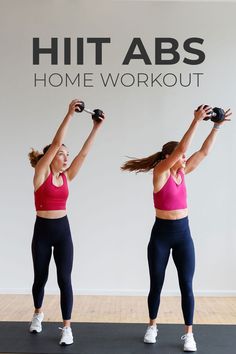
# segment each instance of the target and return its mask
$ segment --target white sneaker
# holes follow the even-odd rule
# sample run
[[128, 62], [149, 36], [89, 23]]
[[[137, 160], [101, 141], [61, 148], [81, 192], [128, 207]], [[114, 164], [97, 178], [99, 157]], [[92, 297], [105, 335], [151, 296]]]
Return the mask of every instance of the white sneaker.
[[158, 330], [156, 326], [157, 325], [151, 325], [153, 326], [148, 326], [144, 337], [144, 343], [147, 343], [152, 344], [156, 343], [156, 339]]
[[192, 352], [197, 351], [197, 348], [196, 343], [193, 336], [193, 333], [188, 333], [184, 335], [180, 338], [183, 340], [184, 340], [184, 345], [183, 350], [186, 352]]
[[62, 330], [62, 333], [61, 338], [59, 344], [63, 346], [69, 345], [73, 344], [73, 337], [71, 327], [66, 327], [60, 328], [60, 327], [58, 328]]
[[42, 324], [41, 324], [43, 320], [44, 316], [45, 315], [41, 312], [42, 313], [34, 313], [30, 327], [29, 331], [32, 333], [40, 333], [42, 330]]

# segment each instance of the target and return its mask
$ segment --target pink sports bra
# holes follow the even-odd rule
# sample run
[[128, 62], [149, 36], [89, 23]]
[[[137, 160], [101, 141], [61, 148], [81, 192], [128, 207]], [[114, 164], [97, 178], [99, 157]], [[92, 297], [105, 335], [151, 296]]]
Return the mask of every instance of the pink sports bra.
[[183, 209], [187, 208], [187, 194], [183, 171], [179, 169], [179, 173], [181, 176], [182, 180], [180, 184], [177, 184], [171, 174], [170, 175], [167, 181], [160, 191], [153, 193], [154, 205], [156, 209], [165, 210], [176, 210]]
[[67, 181], [67, 179], [64, 173], [61, 174], [61, 175], [63, 179], [63, 185], [58, 187], [53, 184], [53, 174], [50, 172], [49, 176], [47, 178], [41, 186], [34, 193], [35, 201], [35, 205], [36, 211], [61, 210], [66, 210], [66, 203], [69, 193]]

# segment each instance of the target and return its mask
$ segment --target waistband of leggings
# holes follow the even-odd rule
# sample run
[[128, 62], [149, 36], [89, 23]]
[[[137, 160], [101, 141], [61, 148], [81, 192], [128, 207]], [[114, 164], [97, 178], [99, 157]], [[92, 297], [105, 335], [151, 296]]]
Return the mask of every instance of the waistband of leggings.
[[65, 216], [58, 218], [46, 218], [36, 215], [36, 222], [49, 223], [47, 224], [58, 223], [63, 222], [68, 220], [68, 218], [66, 214]]
[[169, 220], [171, 219], [163, 219], [156, 217], [155, 224], [160, 228], [169, 229], [180, 230], [185, 228], [189, 226], [189, 219], [187, 215], [186, 217], [179, 219]]

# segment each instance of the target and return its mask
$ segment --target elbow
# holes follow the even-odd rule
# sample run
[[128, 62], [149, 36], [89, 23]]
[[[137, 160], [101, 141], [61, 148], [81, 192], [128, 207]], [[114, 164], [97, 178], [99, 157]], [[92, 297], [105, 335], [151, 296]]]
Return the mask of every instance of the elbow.
[[178, 150], [180, 154], [185, 154], [187, 150], [187, 145], [182, 142], [181, 141], [177, 147]]
[[80, 155], [81, 158], [84, 159], [87, 157], [88, 153], [86, 152], [82, 152]]
[[204, 148], [202, 149], [199, 150], [199, 151], [201, 154], [204, 159], [209, 153], [209, 150]]
[[52, 142], [53, 143], [51, 144], [59, 149], [61, 147], [62, 143], [61, 141], [57, 140], [53, 140]]

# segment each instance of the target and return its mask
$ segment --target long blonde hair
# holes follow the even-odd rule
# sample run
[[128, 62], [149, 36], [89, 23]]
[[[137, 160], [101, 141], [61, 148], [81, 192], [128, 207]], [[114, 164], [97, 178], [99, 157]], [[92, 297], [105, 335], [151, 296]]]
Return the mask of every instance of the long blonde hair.
[[143, 158], [138, 158], [132, 159], [126, 162], [121, 166], [121, 170], [125, 171], [126, 170], [131, 172], [136, 171], [136, 173], [145, 172], [147, 172], [154, 168], [160, 161], [165, 159], [166, 155], [170, 155], [178, 145], [178, 142], [174, 141], [167, 142], [169, 143], [164, 144], [161, 151], [147, 157]]

